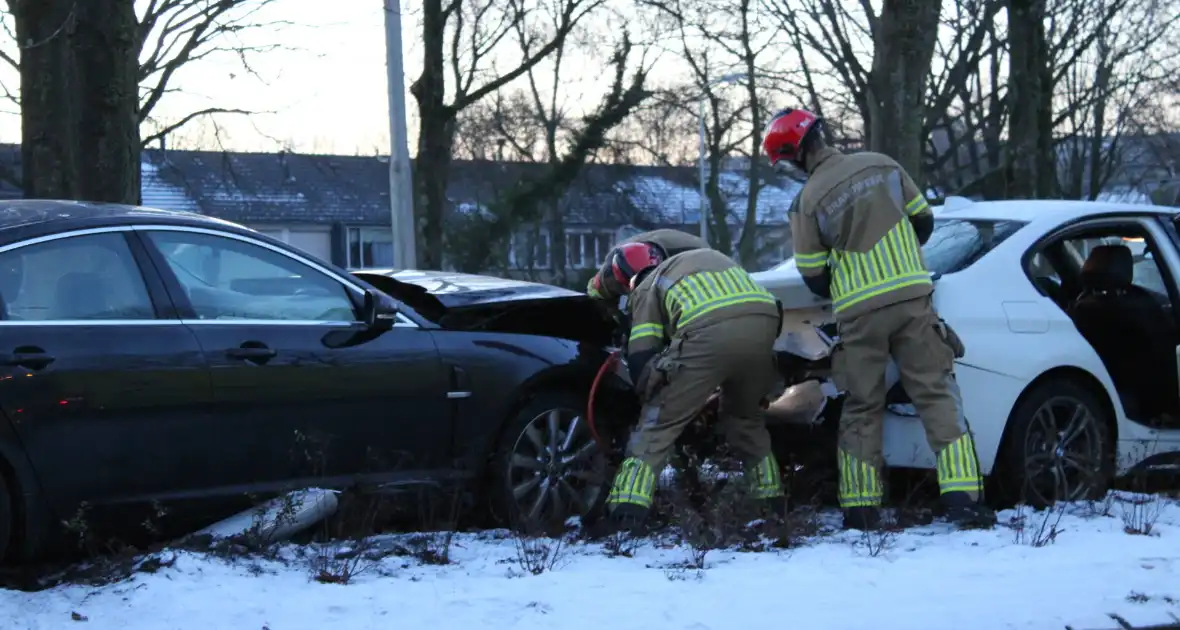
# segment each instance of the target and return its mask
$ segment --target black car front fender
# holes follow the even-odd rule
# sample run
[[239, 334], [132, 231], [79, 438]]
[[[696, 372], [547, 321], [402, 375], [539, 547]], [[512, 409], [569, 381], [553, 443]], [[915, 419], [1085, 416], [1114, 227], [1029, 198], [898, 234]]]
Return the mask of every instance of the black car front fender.
[[[512, 334], [461, 331], [434, 331], [443, 362], [461, 367], [467, 376], [471, 397], [457, 401], [454, 420], [454, 454], [463, 461], [483, 461], [493, 450], [506, 422], [535, 396], [544, 392], [565, 392], [584, 406], [595, 377], [610, 355], [610, 349], [602, 346], [552, 337]], [[629, 385], [612, 369], [600, 379], [598, 400], [603, 400], [603, 392], [610, 392], [604, 407], [625, 407], [634, 396]]]

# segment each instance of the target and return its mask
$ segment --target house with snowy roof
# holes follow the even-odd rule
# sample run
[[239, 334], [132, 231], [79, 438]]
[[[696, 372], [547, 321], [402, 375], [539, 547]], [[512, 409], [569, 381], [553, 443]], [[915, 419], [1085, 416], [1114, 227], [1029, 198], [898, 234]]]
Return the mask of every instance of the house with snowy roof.
[[[349, 268], [390, 266], [393, 259], [387, 157], [200, 151], [149, 149], [142, 153], [142, 205], [153, 207], [189, 211], [237, 222], [301, 248], [321, 258]], [[563, 269], [575, 272], [595, 268], [615, 242], [638, 231], [662, 227], [698, 232], [701, 204], [695, 167], [659, 167], [602, 164], [586, 166], [558, 204], [562, 225], [521, 226], [503, 251], [504, 272], [556, 269], [559, 261], [553, 260], [554, 238], [565, 239]], [[483, 212], [520, 181], [542, 176], [545, 164], [480, 161], [456, 161], [452, 166], [448, 192], [450, 214]], [[757, 200], [758, 247], [762, 265], [775, 264], [791, 253], [785, 212], [802, 185], [784, 176], [768, 173]], [[735, 243], [745, 219], [748, 189], [745, 169], [736, 163], [720, 174], [719, 192], [730, 211], [729, 229]], [[19, 197], [19, 146], [0, 144], [0, 197]]]

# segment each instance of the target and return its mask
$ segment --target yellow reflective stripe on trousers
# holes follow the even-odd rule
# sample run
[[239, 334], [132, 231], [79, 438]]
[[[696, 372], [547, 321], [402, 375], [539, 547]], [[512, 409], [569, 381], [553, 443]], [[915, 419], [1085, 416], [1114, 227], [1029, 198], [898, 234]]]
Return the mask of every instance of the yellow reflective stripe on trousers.
[[973, 440], [969, 434], [965, 433], [960, 438], [945, 447], [937, 455], [937, 470], [940, 494], [959, 491], [970, 492], [980, 492], [982, 488], [982, 477], [978, 469], [976, 453]]
[[841, 508], [864, 507], [871, 507], [880, 506], [883, 500], [883, 489], [879, 472], [876, 467], [855, 458], [840, 449], [838, 453], [839, 475], [839, 484], [838, 497]]
[[809, 254], [801, 253], [796, 252], [794, 256], [797, 268], [802, 269], [816, 269], [821, 268], [827, 264], [829, 256], [828, 252], [813, 253]]
[[633, 342], [639, 339], [650, 338], [663, 339], [664, 335], [664, 328], [662, 324], [654, 323], [647, 323], [633, 326], [629, 336], [629, 342]]
[[727, 270], [715, 272], [698, 272], [684, 277], [670, 288], [665, 299], [665, 307], [670, 313], [675, 305], [680, 307], [680, 316], [677, 326], [682, 326], [703, 315], [723, 307], [746, 303], [764, 302], [770, 304], [776, 304], [774, 297], [757, 283], [743, 269], [735, 267]]
[[615, 477], [613, 485], [607, 500], [607, 505], [628, 504], [634, 504], [646, 509], [652, 506], [656, 481], [655, 476], [650, 466], [637, 458], [627, 458], [622, 464], [619, 471]]
[[903, 287], [931, 283], [928, 271], [924, 267], [916, 234], [907, 220], [901, 220], [868, 252], [839, 251], [835, 253], [835, 263], [831, 283], [832, 300], [834, 311], [838, 312], [865, 300]]
[[776, 458], [772, 453], [760, 460], [753, 470], [746, 473], [752, 478], [751, 491], [752, 498], [759, 499], [766, 499], [780, 497], [784, 495], [780, 474], [780, 468]]
[[906, 204], [905, 209], [908, 216], [916, 215], [929, 207], [928, 203], [924, 196], [920, 194]]

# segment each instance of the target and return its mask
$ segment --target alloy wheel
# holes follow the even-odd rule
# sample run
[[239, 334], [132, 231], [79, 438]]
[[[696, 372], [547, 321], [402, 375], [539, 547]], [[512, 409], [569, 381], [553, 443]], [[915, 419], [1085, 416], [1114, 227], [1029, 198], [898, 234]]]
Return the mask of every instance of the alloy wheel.
[[1103, 432], [1094, 413], [1082, 402], [1069, 396], [1057, 396], [1047, 400], [1037, 409], [1028, 425], [1024, 441], [1026, 498], [1040, 505], [1050, 505], [1057, 501], [1077, 501], [1089, 498], [1103, 478], [1105, 443]]
[[606, 460], [581, 414], [573, 410], [557, 408], [538, 414], [526, 426], [514, 445], [509, 459], [507, 475], [515, 505], [515, 517], [527, 523], [553, 524], [562, 522], [570, 516], [585, 516], [593, 510], [601, 497], [606, 479]]

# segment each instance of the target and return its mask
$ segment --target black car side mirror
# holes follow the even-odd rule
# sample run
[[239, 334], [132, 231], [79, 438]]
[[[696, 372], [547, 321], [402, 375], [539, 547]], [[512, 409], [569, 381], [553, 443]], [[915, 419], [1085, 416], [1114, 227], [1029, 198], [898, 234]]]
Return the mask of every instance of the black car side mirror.
[[370, 290], [366, 290], [363, 297], [362, 314], [362, 320], [369, 329], [386, 330], [392, 328], [395, 322], [398, 311], [392, 300], [383, 295]]

